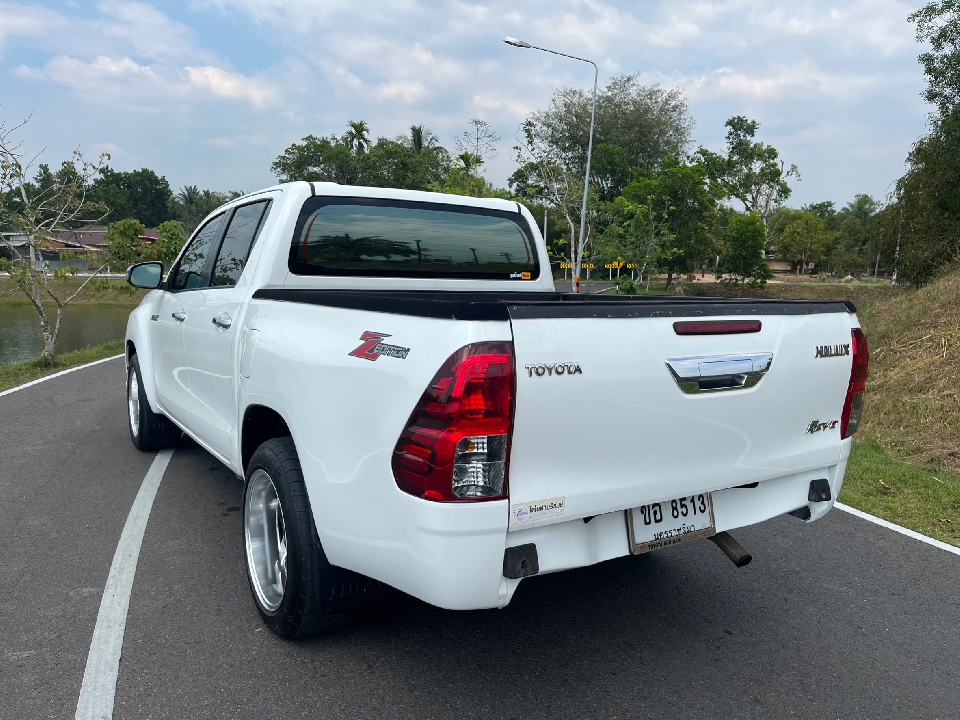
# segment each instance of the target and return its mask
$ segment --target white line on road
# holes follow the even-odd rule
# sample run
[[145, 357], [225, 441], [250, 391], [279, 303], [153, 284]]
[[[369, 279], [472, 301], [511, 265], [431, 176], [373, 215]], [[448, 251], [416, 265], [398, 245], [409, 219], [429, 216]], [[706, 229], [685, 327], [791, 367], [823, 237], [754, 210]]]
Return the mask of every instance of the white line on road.
[[924, 535], [887, 521], [842, 503], [836, 502], [835, 507], [852, 515], [920, 541], [956, 555], [960, 555], [960, 548]]
[[124, 355], [120, 354], [67, 369], [23, 384], [7, 390], [0, 392], [0, 397], [7, 395], [55, 378], [86, 368], [119, 358], [124, 357]]
[[142, 541], [153, 503], [161, 480], [174, 451], [169, 449], [158, 452], [144, 479], [123, 528], [106, 583], [89, 651], [75, 716], [76, 720], [108, 720], [112, 718], [118, 672], [128, 608]]

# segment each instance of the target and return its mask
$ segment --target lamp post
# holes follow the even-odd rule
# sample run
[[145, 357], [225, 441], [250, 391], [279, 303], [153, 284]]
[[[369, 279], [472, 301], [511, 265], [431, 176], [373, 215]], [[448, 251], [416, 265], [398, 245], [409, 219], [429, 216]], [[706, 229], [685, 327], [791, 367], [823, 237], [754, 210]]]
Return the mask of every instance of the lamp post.
[[532, 45], [524, 41], [509, 36], [503, 41], [507, 44], [519, 48], [534, 49], [588, 63], [594, 67], [595, 75], [592, 104], [584, 189], [582, 206], [580, 230], [577, 250], [573, 259], [573, 272], [575, 287], [575, 292], [580, 293], [580, 275], [585, 239], [585, 230], [592, 150], [593, 135], [594, 131], [598, 69], [595, 63], [586, 59], [560, 52]]

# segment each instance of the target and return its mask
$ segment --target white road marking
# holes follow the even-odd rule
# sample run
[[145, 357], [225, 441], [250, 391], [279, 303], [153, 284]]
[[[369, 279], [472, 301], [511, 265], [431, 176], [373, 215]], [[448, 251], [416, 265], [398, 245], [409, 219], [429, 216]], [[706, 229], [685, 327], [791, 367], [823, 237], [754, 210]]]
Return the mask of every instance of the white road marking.
[[23, 384], [7, 390], [0, 392], [0, 397], [13, 393], [52, 379], [102, 363], [124, 357], [124, 355], [120, 354], [67, 369]]
[[118, 672], [128, 608], [142, 541], [153, 503], [161, 480], [174, 451], [169, 449], [158, 452], [144, 479], [123, 528], [106, 583], [89, 651], [75, 716], [76, 720], [108, 720], [112, 718]]
[[956, 555], [960, 555], [960, 548], [924, 535], [874, 516], [852, 507], [839, 502], [836, 502], [835, 507], [862, 519], [928, 544]]

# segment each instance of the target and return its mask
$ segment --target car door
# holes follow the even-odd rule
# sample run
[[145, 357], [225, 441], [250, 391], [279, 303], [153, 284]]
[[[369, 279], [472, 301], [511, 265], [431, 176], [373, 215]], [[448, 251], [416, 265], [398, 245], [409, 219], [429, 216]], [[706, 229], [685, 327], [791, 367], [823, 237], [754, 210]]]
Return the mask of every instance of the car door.
[[270, 200], [261, 200], [233, 208], [218, 250], [210, 266], [210, 281], [198, 294], [197, 301], [184, 323], [184, 338], [186, 359], [190, 380], [189, 426], [208, 445], [226, 458], [232, 457], [232, 447], [237, 419], [237, 388], [236, 383], [241, 309], [246, 288], [237, 287], [253, 245], [269, 210]]
[[204, 273], [212, 249], [216, 247], [215, 241], [219, 238], [225, 214], [220, 214], [203, 225], [194, 235], [179, 261], [171, 271], [152, 316], [152, 344], [154, 355], [154, 382], [159, 401], [165, 413], [183, 424], [188, 424], [189, 400], [189, 380], [185, 356], [183, 324], [189, 315], [191, 302], [195, 299], [197, 290], [206, 283]]

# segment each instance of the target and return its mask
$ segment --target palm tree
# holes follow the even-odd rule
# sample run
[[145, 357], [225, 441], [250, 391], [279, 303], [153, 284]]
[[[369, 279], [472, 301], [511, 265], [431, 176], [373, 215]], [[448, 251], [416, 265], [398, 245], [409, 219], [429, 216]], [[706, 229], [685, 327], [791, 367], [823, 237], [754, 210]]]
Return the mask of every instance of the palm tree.
[[411, 125], [410, 130], [410, 145], [414, 153], [418, 155], [422, 153], [424, 146], [424, 125]]
[[176, 200], [184, 206], [187, 207], [194, 205], [198, 202], [201, 196], [201, 192], [197, 186], [193, 186], [185, 185], [176, 195]]
[[481, 165], [483, 164], [483, 158], [476, 154], [469, 152], [464, 152], [456, 156], [456, 159], [460, 161], [462, 170], [468, 175], [473, 175], [475, 170]]
[[348, 130], [344, 137], [344, 139], [352, 151], [357, 155], [362, 155], [370, 148], [369, 127], [366, 121], [362, 120], [358, 121], [348, 121]]

